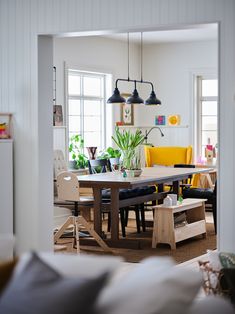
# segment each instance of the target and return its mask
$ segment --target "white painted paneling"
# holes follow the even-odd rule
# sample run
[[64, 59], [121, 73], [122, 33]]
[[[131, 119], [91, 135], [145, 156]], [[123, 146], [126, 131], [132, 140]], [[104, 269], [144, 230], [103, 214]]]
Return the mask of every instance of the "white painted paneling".
[[[1, 0], [0, 5], [0, 38], [1, 42], [0, 51], [0, 111], [14, 111], [14, 123], [15, 147], [14, 162], [15, 174], [14, 178], [15, 194], [16, 229], [18, 244], [18, 253], [30, 248], [43, 249], [48, 249], [52, 240], [51, 234], [47, 227], [52, 224], [52, 188], [44, 182], [52, 182], [53, 177], [52, 170], [52, 125], [49, 126], [52, 111], [50, 94], [47, 89], [53, 88], [49, 83], [45, 91], [38, 90], [37, 34], [55, 34], [81, 31], [146, 29], [150, 28], [179, 26], [188, 23], [219, 22], [221, 27], [220, 50], [220, 141], [219, 200], [220, 217], [219, 234], [219, 241], [220, 249], [224, 250], [235, 251], [235, 242], [234, 180], [235, 174], [234, 162], [235, 144], [233, 127], [235, 111], [234, 95], [235, 91], [235, 2], [231, 0], [167, 0], [119, 0], [99, 0], [99, 6], [94, 6], [94, 0], [15, 0], [7, 1]], [[43, 110], [41, 113], [42, 105], [41, 98], [44, 94], [47, 105], [43, 104]], [[44, 124], [45, 130], [41, 131]]]
[[0, 175], [1, 173], [0, 187], [0, 234], [6, 234], [13, 235], [13, 140], [0, 140]]

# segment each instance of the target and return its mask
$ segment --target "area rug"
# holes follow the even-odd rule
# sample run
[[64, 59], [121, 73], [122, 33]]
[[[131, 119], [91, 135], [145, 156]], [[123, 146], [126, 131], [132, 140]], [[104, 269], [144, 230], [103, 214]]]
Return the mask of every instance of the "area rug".
[[[147, 257], [154, 256], [170, 256], [174, 259], [176, 263], [181, 263], [202, 255], [206, 253], [208, 249], [212, 250], [216, 249], [216, 236], [214, 231], [214, 227], [213, 223], [206, 223], [207, 237], [198, 236], [179, 242], [176, 246], [176, 250], [171, 250], [169, 245], [165, 244], [158, 244], [156, 248], [151, 248], [152, 236], [152, 228], [150, 227], [147, 228], [146, 232], [136, 233], [135, 219], [129, 219], [128, 223], [128, 227], [126, 229], [127, 239], [136, 239], [140, 241], [141, 245], [141, 249], [132, 249], [116, 248], [112, 248], [114, 255], [121, 256], [126, 262], [137, 263], [143, 259]], [[101, 251], [103, 250], [96, 246], [81, 246], [81, 252], [89, 254], [108, 254]], [[106, 230], [105, 225], [102, 230]], [[74, 254], [76, 251], [74, 249]]]
[[170, 256], [174, 259], [176, 263], [181, 263], [199, 256], [205, 254], [208, 249], [212, 250], [216, 249], [216, 236], [214, 230], [214, 225], [210, 223], [206, 224], [207, 233], [207, 237], [197, 236], [180, 242], [176, 244], [176, 250], [171, 250], [169, 245], [165, 244], [158, 244], [156, 248], [151, 248], [152, 236], [152, 231], [151, 229], [144, 233], [138, 234], [133, 233], [128, 235], [129, 239], [134, 237], [140, 239], [142, 248], [137, 250], [130, 249], [126, 249], [114, 248], [113, 250], [115, 255], [122, 256], [126, 262], [138, 262], [147, 257], [152, 256]]

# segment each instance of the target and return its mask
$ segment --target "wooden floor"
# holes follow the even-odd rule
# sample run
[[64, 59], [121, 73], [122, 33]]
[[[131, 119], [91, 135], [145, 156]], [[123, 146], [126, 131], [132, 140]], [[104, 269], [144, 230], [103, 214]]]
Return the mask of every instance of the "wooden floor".
[[[198, 263], [199, 259], [201, 261], [207, 261], [208, 259], [207, 254], [203, 254], [205, 255], [202, 255], [187, 261], [182, 263], [177, 264], [175, 267], [178, 267], [186, 269], [190, 269], [194, 271], [200, 271]], [[121, 273], [130, 271], [136, 265], [135, 263], [123, 262], [122, 266]], [[199, 294], [198, 292], [197, 298], [202, 298], [206, 296], [204, 291], [203, 288], [201, 288]], [[206, 218], [207, 222], [212, 223], [213, 221], [212, 215], [211, 213], [207, 213]], [[57, 246], [56, 248], [55, 246], [55, 251], [64, 251], [65, 254], [65, 252], [63, 249], [63, 247]], [[70, 252], [71, 254], [71, 249]]]

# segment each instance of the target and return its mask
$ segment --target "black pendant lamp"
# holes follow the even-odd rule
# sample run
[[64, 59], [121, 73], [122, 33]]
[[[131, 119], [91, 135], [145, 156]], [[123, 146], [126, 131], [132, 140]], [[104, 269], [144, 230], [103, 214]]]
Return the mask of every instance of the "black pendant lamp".
[[[141, 35], [141, 80], [134, 80], [130, 79], [129, 74], [129, 33], [127, 34], [128, 52], [128, 77], [127, 79], [117, 78], [115, 84], [115, 89], [112, 96], [108, 99], [107, 103], [122, 103], [126, 102], [128, 104], [135, 104], [156, 105], [161, 105], [161, 101], [157, 98], [155, 93], [154, 90], [152, 82], [147, 81], [143, 81], [142, 76], [143, 70], [142, 72], [142, 67], [143, 61], [142, 63], [143, 55], [143, 43], [142, 32]], [[132, 94], [127, 100], [121, 96], [117, 86], [118, 82], [118, 81], [133, 82], [134, 82], [134, 90]], [[150, 94], [149, 98], [145, 101], [140, 97], [136, 88], [136, 82], [144, 84], [150, 84], [152, 88], [151, 94]]]
[[147, 105], [161, 105], [161, 101], [157, 98], [155, 93], [153, 89], [152, 91], [149, 98], [146, 100], [144, 104]]
[[107, 103], [125, 103], [126, 99], [120, 95], [119, 88], [118, 90], [117, 85], [114, 90], [113, 94], [107, 101]]
[[126, 103], [129, 104], [143, 104], [144, 102], [144, 100], [140, 97], [139, 96], [138, 92], [136, 88], [136, 81], [134, 82], [135, 86], [134, 90], [131, 96], [127, 98]]

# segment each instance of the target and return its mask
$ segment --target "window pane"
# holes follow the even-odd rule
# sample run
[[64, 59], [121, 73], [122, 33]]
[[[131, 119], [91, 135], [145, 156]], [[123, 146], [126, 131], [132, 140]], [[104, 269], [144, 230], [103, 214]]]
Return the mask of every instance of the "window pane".
[[81, 104], [80, 106], [80, 100], [70, 99], [69, 100], [69, 115], [80, 115], [80, 112], [81, 108], [80, 110], [81, 106], [80, 108]]
[[87, 96], [97, 96], [102, 97], [101, 88], [101, 80], [100, 78], [92, 77], [84, 77], [84, 95]]
[[101, 101], [93, 101], [88, 100], [84, 101], [84, 115], [89, 116], [87, 115], [92, 116], [100, 116], [101, 114]]
[[68, 79], [68, 94], [71, 95], [80, 95], [81, 91], [80, 90], [80, 76], [76, 75], [73, 75], [69, 74]]
[[202, 83], [202, 96], [218, 96], [218, 87], [217, 80], [204, 80], [203, 78]]
[[100, 123], [100, 117], [94, 117], [88, 116], [84, 116], [84, 132], [91, 131], [100, 131], [101, 128]]
[[202, 115], [217, 115], [217, 102], [215, 101], [203, 101], [202, 104]]
[[80, 116], [69, 116], [69, 132], [81, 133], [80, 132]]
[[203, 116], [202, 119], [202, 131], [209, 130], [217, 130], [217, 117], [205, 116]]
[[208, 139], [210, 139], [210, 144], [214, 146], [217, 144], [217, 132], [215, 131], [203, 131], [202, 134], [202, 145], [207, 145], [208, 143]]
[[99, 132], [84, 132], [84, 143], [85, 147], [90, 146], [94, 146], [98, 147], [97, 152], [100, 150], [101, 142], [101, 133]]

